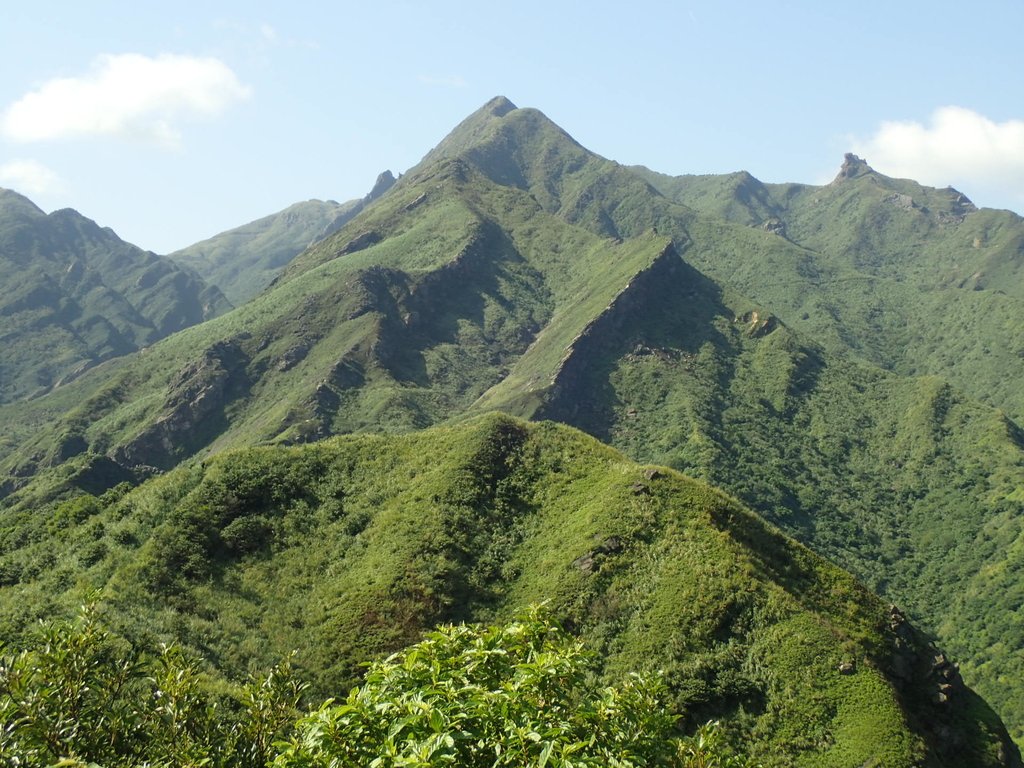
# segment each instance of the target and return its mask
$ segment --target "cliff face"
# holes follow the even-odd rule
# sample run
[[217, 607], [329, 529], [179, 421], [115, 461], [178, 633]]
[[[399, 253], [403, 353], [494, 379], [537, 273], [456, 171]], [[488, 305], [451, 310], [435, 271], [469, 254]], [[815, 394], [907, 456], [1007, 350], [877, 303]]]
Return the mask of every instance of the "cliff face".
[[686, 270], [674, 246], [670, 242], [650, 265], [635, 274], [607, 305], [569, 344], [551, 379], [551, 391], [541, 417], [554, 418], [570, 423], [580, 423], [582, 412], [588, 408], [587, 381], [601, 349], [624, 341], [624, 336], [633, 333], [635, 322], [651, 305], [654, 295], [663, 291], [666, 285], [677, 285]]

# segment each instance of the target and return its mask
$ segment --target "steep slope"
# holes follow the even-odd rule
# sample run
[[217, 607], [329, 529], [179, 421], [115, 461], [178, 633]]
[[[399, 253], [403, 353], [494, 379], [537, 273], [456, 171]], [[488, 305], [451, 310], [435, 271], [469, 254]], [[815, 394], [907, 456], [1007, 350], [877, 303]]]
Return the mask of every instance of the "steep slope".
[[801, 270], [814, 252], [762, 227], [699, 213], [662, 195], [635, 172], [589, 153], [540, 113], [497, 98], [473, 115], [390, 191], [334, 234], [298, 255], [269, 290], [234, 312], [180, 333], [132, 358], [119, 359], [28, 405], [0, 410], [0, 486], [9, 518], [23, 523], [46, 500], [75, 488], [95, 491], [236, 446], [312, 441], [338, 432], [403, 432], [492, 410], [572, 423], [642, 460], [656, 461], [719, 484], [796, 537], [833, 558], [904, 607], [964, 661], [964, 674], [1005, 716], [1018, 737], [1024, 734], [1024, 657], [1019, 646], [1021, 525], [1019, 488], [1024, 487], [1024, 442], [1016, 422], [934, 377], [910, 378], [838, 356], [780, 320], [773, 307], [750, 300], [697, 268], [699, 264], [731, 265], [731, 281]]
[[5, 287], [0, 302], [0, 341], [5, 349], [0, 361], [0, 403], [35, 395], [103, 360], [129, 353], [181, 329], [223, 313], [231, 306], [219, 291], [204, 283], [195, 273], [157, 255], [137, 249], [70, 208], [47, 215], [18, 193], [0, 189], [0, 282]]
[[770, 306], [789, 326], [814, 336], [832, 350], [850, 353], [898, 373], [939, 375], [972, 396], [1006, 410], [1018, 422], [1024, 415], [1024, 379], [1020, 376], [1024, 346], [1016, 327], [1024, 305], [1024, 219], [1008, 211], [978, 209], [957, 190], [928, 188], [909, 180], [893, 179], [874, 171], [861, 159], [849, 154], [836, 178], [830, 185], [763, 184], [748, 174], [670, 178], [641, 169], [638, 173], [668, 196], [700, 211], [761, 230], [764, 240], [785, 240], [799, 248], [798, 259], [759, 254], [738, 271], [734, 260], [711, 253], [705, 258], [693, 256], [694, 263], [710, 276]]
[[403, 645], [437, 622], [502, 618], [527, 603], [550, 599], [556, 612], [600, 652], [612, 679], [629, 670], [662, 671], [688, 730], [709, 718], [724, 718], [733, 739], [766, 766], [1020, 766], [1020, 758], [994, 714], [961, 681], [955, 668], [897, 612], [881, 603], [846, 574], [779, 533], [729, 497], [671, 471], [637, 465], [573, 429], [491, 416], [453, 428], [431, 430], [401, 437], [353, 436], [296, 448], [264, 448], [228, 453], [147, 483], [135, 491], [80, 499], [58, 507], [44, 538], [27, 533], [0, 558], [2, 627], [13, 638], [36, 617], [65, 611], [90, 590], [101, 590], [109, 621], [142, 646], [173, 638], [203, 651], [220, 672], [236, 675], [298, 648], [295, 662], [319, 691], [338, 690], [358, 677], [361, 662]]
[[371, 191], [363, 198], [342, 203], [314, 200], [294, 204], [281, 211], [220, 234], [170, 254], [169, 258], [195, 270], [209, 283], [216, 286], [236, 305], [240, 305], [262, 291], [272, 282], [291, 259], [311, 244], [334, 233], [390, 188], [396, 180], [389, 170], [381, 173]]

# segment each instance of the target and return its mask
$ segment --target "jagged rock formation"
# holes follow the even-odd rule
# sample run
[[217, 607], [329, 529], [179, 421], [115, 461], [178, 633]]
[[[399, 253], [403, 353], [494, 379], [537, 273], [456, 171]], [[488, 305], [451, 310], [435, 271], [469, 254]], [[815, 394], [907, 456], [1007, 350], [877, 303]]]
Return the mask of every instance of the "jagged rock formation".
[[852, 153], [846, 153], [844, 156], [844, 161], [833, 183], [838, 183], [845, 180], [853, 179], [874, 172], [865, 160]]

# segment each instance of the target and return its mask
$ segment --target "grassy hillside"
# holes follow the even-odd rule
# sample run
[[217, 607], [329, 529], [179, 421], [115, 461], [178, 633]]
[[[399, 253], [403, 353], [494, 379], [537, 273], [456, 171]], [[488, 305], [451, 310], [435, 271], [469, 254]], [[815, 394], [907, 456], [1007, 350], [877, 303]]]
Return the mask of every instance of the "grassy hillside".
[[18, 193], [0, 189], [0, 317], [0, 337], [4, 351], [0, 359], [0, 403], [37, 395], [100, 362], [138, 349], [181, 329], [222, 313], [231, 307], [220, 291], [204, 283], [193, 271], [120, 240], [111, 229], [104, 229], [69, 208], [47, 215]]
[[247, 449], [179, 469], [131, 491], [79, 498], [11, 528], [6, 517], [0, 627], [13, 640], [39, 616], [59, 615], [91, 591], [99, 590], [113, 625], [142, 646], [173, 638], [205, 654], [219, 674], [239, 677], [251, 665], [266, 665], [295, 648], [300, 675], [314, 682], [314, 696], [358, 680], [361, 662], [408, 644], [436, 622], [505, 618], [527, 603], [544, 600], [600, 654], [611, 679], [629, 670], [661, 671], [688, 729], [710, 718], [724, 718], [731, 737], [765, 765], [1019, 765], [995, 714], [961, 683], [953, 667], [933, 664], [936, 653], [910, 625], [842, 571], [776, 531], [729, 497], [669, 470], [640, 466], [573, 429], [490, 416], [455, 427], [395, 437], [349, 436], [300, 447]]
[[209, 283], [216, 286], [236, 305], [241, 305], [265, 289], [294, 257], [310, 245], [338, 230], [391, 187], [396, 180], [387, 170], [379, 176], [372, 190], [363, 198], [342, 203], [314, 200], [293, 204], [284, 210], [222, 233], [170, 254], [170, 258], [196, 271]]

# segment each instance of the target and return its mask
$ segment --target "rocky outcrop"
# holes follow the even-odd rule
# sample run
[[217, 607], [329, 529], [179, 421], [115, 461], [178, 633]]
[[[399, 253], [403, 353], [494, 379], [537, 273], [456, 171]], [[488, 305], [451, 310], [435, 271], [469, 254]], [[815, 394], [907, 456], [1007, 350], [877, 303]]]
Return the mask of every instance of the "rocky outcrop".
[[598, 570], [603, 560], [608, 556], [618, 554], [625, 548], [620, 536], [611, 536], [595, 547], [573, 561], [573, 566], [585, 574], [591, 574]]
[[[915, 628], [897, 606], [891, 604], [888, 614], [888, 635], [891, 642], [887, 673], [905, 703], [905, 710], [918, 720], [918, 727], [932, 743], [933, 749], [952, 765], [971, 765], [977, 762], [973, 754], [972, 735], [965, 726], [969, 721], [963, 714], [979, 706], [981, 700], [965, 684], [960, 675], [959, 668], [921, 632]], [[1024, 764], [1018, 749], [1000, 723], [1000, 764], [1013, 768], [1021, 768]]]
[[916, 205], [913, 199], [910, 195], [899, 193], [892, 193], [883, 199], [883, 203], [889, 204], [904, 210], [910, 210], [916, 207]]
[[838, 174], [832, 183], [837, 183], [842, 181], [857, 178], [873, 171], [865, 160], [852, 153], [846, 153], [844, 156], [844, 161]]
[[939, 212], [938, 217], [941, 224], [948, 225], [956, 225], [962, 222], [968, 214], [977, 211], [977, 208], [969, 198], [957, 190], [952, 187], [947, 187], [944, 191], [948, 194], [950, 200], [948, 209]]
[[208, 442], [226, 425], [224, 410], [227, 404], [244, 392], [248, 385], [246, 370], [249, 358], [236, 341], [217, 342], [202, 353], [200, 358], [185, 366], [174, 378], [168, 390], [161, 416], [131, 441], [115, 450], [114, 459], [126, 467], [151, 467], [167, 469]]
[[745, 334], [751, 338], [760, 338], [766, 336], [777, 328], [780, 324], [777, 318], [773, 315], [754, 310], [736, 318], [736, 322], [742, 324], [746, 325]]
[[382, 237], [378, 232], [372, 231], [367, 231], [357, 236], [349, 241], [338, 251], [337, 255], [341, 256], [357, 252], [365, 249], [381, 241]]

